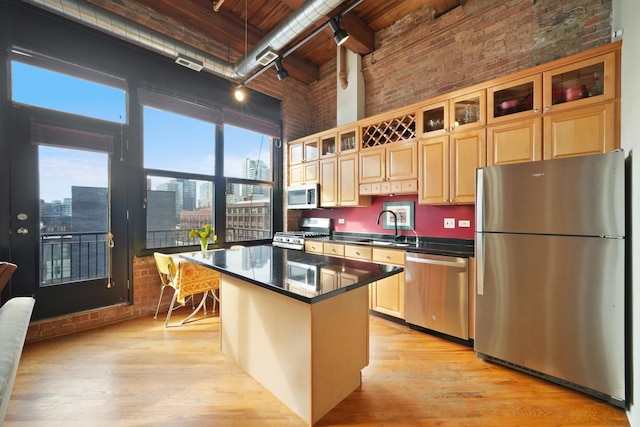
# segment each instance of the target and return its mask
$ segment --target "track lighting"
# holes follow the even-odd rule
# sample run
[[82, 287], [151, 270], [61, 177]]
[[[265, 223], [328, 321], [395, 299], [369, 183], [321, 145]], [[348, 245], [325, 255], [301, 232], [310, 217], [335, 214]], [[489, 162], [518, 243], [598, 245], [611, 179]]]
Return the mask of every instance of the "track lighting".
[[242, 102], [246, 99], [247, 95], [246, 91], [243, 85], [238, 85], [234, 91], [234, 97], [238, 102]]
[[338, 46], [342, 45], [349, 37], [348, 33], [340, 27], [336, 17], [329, 19], [329, 25], [333, 33], [333, 37], [335, 42]]
[[275, 63], [276, 73], [279, 80], [281, 81], [287, 78], [289, 74], [288, 74], [287, 70], [283, 67], [281, 58], [276, 58], [274, 62]]

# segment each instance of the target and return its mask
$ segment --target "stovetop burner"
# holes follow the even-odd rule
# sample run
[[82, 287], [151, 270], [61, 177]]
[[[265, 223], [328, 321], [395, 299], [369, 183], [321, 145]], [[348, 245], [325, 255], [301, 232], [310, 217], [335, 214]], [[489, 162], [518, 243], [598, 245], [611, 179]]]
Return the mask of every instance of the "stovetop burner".
[[304, 250], [304, 242], [305, 238], [329, 236], [331, 231], [331, 220], [327, 218], [303, 218], [300, 231], [288, 231], [276, 232], [273, 239], [272, 245], [291, 249]]

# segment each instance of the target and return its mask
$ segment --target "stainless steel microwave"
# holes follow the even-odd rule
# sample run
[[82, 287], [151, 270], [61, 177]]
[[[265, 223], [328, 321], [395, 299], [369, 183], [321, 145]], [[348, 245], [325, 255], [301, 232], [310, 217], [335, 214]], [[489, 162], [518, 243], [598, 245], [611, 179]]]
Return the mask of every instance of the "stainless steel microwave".
[[287, 209], [313, 209], [319, 207], [319, 186], [318, 182], [313, 184], [309, 184], [297, 186], [291, 186], [287, 188]]

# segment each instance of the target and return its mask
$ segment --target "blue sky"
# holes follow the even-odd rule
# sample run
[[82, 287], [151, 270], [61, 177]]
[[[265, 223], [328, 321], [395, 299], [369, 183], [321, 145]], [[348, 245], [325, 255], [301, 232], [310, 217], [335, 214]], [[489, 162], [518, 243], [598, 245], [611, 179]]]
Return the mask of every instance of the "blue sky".
[[[118, 123], [126, 123], [126, 93], [122, 90], [71, 77], [13, 61], [12, 66], [12, 97], [14, 101], [92, 117]], [[215, 127], [210, 123], [150, 108], [145, 108], [145, 167], [206, 174], [213, 174], [213, 160]], [[41, 177], [41, 197], [48, 201], [70, 197], [70, 185], [104, 186], [104, 178], [107, 173], [104, 157], [95, 153], [64, 149], [45, 149], [41, 146]], [[269, 164], [269, 138], [253, 132], [225, 125], [225, 176], [241, 177], [243, 158], [259, 158]], [[262, 153], [258, 152], [262, 142]]]

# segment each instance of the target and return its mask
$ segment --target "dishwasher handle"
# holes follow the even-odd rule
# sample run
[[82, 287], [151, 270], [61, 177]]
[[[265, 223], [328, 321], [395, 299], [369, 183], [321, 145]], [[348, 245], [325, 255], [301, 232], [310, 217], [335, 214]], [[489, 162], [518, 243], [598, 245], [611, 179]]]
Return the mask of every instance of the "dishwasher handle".
[[468, 260], [463, 258], [450, 257], [446, 256], [436, 256], [422, 255], [420, 254], [407, 252], [405, 258], [405, 262], [408, 263], [412, 262], [425, 264], [438, 265], [457, 268], [467, 268]]

